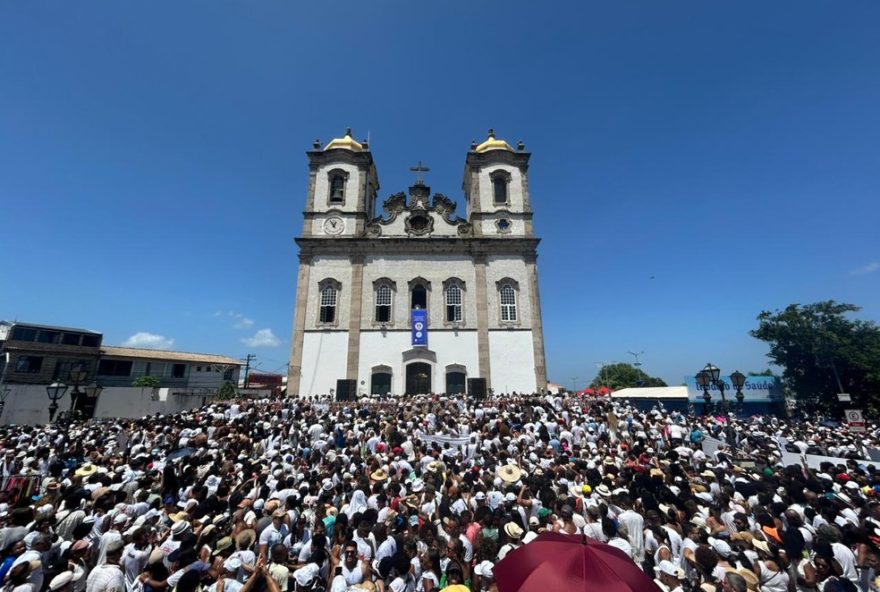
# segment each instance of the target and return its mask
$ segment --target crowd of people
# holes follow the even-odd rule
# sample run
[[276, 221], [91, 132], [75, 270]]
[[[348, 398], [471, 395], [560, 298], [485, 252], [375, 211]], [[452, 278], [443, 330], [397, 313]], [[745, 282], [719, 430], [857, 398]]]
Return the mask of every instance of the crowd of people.
[[[646, 411], [606, 399], [534, 395], [479, 400], [435, 395], [343, 403], [294, 399], [217, 402], [183, 413], [132, 420], [73, 421], [42, 426], [0, 427], [0, 521], [0, 584], [5, 592], [107, 592], [491, 591], [497, 589], [495, 565], [548, 530], [583, 537], [617, 547], [665, 591], [746, 592], [880, 591], [880, 473], [866, 459], [880, 432], [852, 435], [843, 429], [767, 416], [746, 418], [691, 416], [659, 407]], [[814, 450], [848, 459], [811, 468], [802, 454]]]

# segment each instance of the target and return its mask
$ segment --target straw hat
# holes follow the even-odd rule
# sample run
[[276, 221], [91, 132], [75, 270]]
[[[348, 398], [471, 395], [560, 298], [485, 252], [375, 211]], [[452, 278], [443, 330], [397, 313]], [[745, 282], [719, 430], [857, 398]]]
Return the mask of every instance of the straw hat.
[[513, 539], [520, 539], [523, 534], [523, 529], [519, 525], [514, 522], [509, 522], [504, 525], [504, 530], [507, 535]]
[[380, 468], [372, 473], [370, 476], [370, 479], [377, 482], [384, 481], [388, 479], [388, 474], [384, 470]]
[[520, 480], [522, 473], [521, 469], [514, 465], [508, 464], [498, 469], [497, 474], [504, 482], [510, 483], [514, 483]]
[[97, 472], [98, 468], [97, 466], [91, 463], [85, 463], [75, 472], [75, 476], [83, 478], [88, 477], [92, 475]]
[[752, 545], [755, 549], [763, 552], [770, 555], [771, 553], [769, 546], [765, 541], [758, 539], [752, 539]]

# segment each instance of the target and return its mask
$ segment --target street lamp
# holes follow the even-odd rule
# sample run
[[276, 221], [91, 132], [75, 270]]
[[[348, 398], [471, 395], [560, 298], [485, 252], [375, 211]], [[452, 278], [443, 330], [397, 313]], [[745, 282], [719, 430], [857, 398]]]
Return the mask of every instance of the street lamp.
[[52, 423], [59, 406], [58, 402], [65, 394], [68, 388], [64, 383], [55, 382], [46, 387], [47, 394], [51, 402], [49, 406], [49, 423]]
[[704, 404], [703, 411], [704, 415], [708, 415], [711, 402], [711, 396], [709, 392], [709, 387], [711, 380], [711, 375], [704, 370], [700, 370], [696, 375], [696, 380], [697, 384], [703, 391], [703, 396]]
[[745, 375], [737, 370], [729, 376], [733, 386], [736, 391], [736, 397], [739, 411], [741, 414], [743, 408], [744, 396], [742, 389], [745, 383], [746, 377]]
[[720, 369], [712, 364], [708, 362], [702, 371], [709, 375], [711, 384], [717, 387], [720, 392], [721, 400], [721, 408], [724, 413], [729, 413], [729, 403], [724, 396], [726, 384], [720, 379]]
[[87, 399], [90, 401], [89, 408], [92, 415], [93, 415], [97, 403], [97, 399], [100, 395], [104, 388], [96, 383], [91, 385], [84, 388]]
[[76, 370], [72, 370], [69, 374], [69, 381], [73, 383], [73, 390], [71, 394], [71, 400], [69, 414], [72, 418], [74, 412], [74, 408], [79, 396], [83, 394], [79, 389], [80, 385], [86, 381], [88, 374], [85, 370], [82, 369], [82, 365], [79, 365]]

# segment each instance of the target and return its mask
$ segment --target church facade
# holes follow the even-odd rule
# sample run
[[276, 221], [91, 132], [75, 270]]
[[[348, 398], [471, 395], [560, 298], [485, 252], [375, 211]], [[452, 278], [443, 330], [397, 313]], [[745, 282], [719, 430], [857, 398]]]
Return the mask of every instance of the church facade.
[[536, 257], [539, 240], [534, 236], [528, 180], [529, 156], [521, 142], [516, 149], [490, 132], [486, 142], [471, 145], [465, 159], [463, 188], [466, 212], [458, 216], [456, 204], [442, 193], [433, 193], [420, 177], [407, 193], [395, 193], [380, 201], [378, 174], [368, 144], [354, 141], [349, 129], [344, 136], [308, 152], [309, 180], [302, 234], [296, 240], [300, 253], [287, 393], [291, 396], [333, 394], [340, 399], [375, 394], [427, 393], [472, 394], [543, 391], [547, 384]]

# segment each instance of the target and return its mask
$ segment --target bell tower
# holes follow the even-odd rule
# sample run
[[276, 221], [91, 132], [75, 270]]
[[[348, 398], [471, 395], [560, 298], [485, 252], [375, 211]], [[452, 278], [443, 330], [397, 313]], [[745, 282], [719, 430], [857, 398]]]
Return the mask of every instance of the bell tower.
[[486, 140], [478, 145], [474, 140], [466, 158], [463, 184], [469, 219], [477, 236], [507, 237], [533, 237], [532, 214], [528, 185], [528, 163], [530, 156], [522, 142], [518, 142], [516, 150], [505, 141], [496, 137], [494, 130], [490, 129]]
[[362, 236], [367, 222], [372, 217], [376, 194], [379, 186], [376, 170], [368, 144], [354, 140], [349, 127], [343, 137], [334, 139], [322, 148], [319, 139], [314, 142], [313, 150], [307, 152], [309, 160], [309, 184], [303, 232], [303, 237], [341, 237]]

